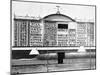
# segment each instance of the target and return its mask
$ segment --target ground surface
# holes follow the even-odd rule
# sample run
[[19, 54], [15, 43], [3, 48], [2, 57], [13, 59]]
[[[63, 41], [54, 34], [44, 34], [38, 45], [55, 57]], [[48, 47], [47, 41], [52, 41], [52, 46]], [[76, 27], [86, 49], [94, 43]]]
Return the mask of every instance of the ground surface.
[[90, 58], [92, 59], [88, 58], [82, 58], [70, 59], [66, 59], [62, 60], [65, 62], [62, 64], [58, 64], [58, 61], [56, 60], [47, 60], [49, 61], [45, 60], [39, 60], [35, 58], [31, 59], [19, 59], [21, 60], [17, 59], [13, 59], [12, 62], [12, 73], [29, 73], [42, 72], [46, 72], [57, 71], [61, 71], [76, 70], [80, 70], [84, 69], [82, 70], [87, 69], [95, 69], [95, 58]]

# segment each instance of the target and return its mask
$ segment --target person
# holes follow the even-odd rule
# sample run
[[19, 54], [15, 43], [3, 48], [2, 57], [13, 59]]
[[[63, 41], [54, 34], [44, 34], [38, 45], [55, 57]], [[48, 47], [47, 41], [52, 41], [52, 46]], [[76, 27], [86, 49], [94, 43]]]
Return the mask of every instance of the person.
[[63, 60], [65, 57], [64, 52], [58, 52], [58, 64], [63, 64]]

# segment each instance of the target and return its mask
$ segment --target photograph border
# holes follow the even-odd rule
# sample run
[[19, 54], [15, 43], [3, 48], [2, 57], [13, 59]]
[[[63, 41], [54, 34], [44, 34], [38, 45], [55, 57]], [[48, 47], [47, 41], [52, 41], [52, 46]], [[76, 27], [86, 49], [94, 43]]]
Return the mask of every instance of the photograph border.
[[[96, 67], [97, 61], [97, 33], [96, 35], [97, 31], [97, 19], [96, 21], [97, 17], [97, 6], [95, 5], [79, 4], [68, 3], [64, 3], [50, 2], [46, 2], [38, 1], [34, 1], [20, 0], [10, 0], [10, 75], [12, 72], [12, 66], [11, 68], [12, 64], [12, 46], [13, 48], [12, 43], [12, 1], [21, 2], [27, 2], [40, 3], [52, 4], [56, 4], [67, 5], [71, 5], [84, 6], [88, 6], [95, 7], [95, 24], [94, 22], [95, 26], [95, 50], [96, 54], [95, 57], [96, 55], [95, 60], [95, 68], [93, 69], [81, 69], [77, 70], [79, 69], [75, 70], [70, 70], [58, 71], [54, 71], [40, 72], [26, 73], [19, 73], [22, 74], [35, 74], [39, 73], [37, 74], [42, 73], [46, 73], [59, 72], [64, 72], [77, 71], [81, 71], [92, 70], [96, 70], [97, 66]], [[60, 47], [58, 46], [49, 46], [52, 47]], [[64, 47], [66, 47], [65, 45]], [[44, 47], [44, 46], [43, 45], [43, 47]]]

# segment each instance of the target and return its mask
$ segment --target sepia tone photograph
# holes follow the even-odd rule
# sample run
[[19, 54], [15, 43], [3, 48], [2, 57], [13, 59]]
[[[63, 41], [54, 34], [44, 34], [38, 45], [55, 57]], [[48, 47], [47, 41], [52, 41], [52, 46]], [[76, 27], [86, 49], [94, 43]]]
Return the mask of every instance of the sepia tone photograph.
[[42, 2], [32, 1], [12, 0], [11, 9], [11, 75], [24, 74], [38, 73], [53, 72], [69, 71], [88, 70], [95, 70], [96, 68], [96, 22], [95, 24], [96, 18], [96, 6], [94, 5], [84, 5], [78, 4], [58, 3]]

